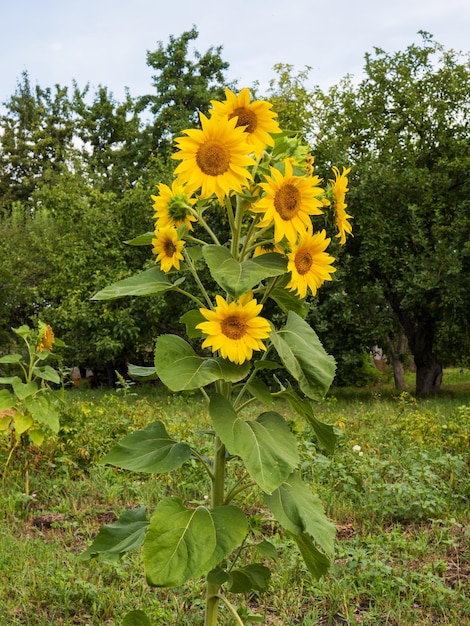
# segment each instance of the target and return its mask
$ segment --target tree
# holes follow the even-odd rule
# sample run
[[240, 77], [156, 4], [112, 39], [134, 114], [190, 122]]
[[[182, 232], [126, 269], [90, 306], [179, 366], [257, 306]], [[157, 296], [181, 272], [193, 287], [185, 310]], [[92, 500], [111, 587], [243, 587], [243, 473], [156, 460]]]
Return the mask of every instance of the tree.
[[0, 119], [1, 130], [0, 135], [0, 209], [10, 211], [13, 202], [18, 201], [23, 202], [27, 201], [40, 181], [49, 180], [59, 175], [69, 166], [75, 152], [73, 147], [74, 131], [73, 113], [67, 89], [56, 85], [54, 89], [31, 88], [28, 73], [24, 72], [15, 93], [5, 105], [7, 111]]
[[[378, 290], [377, 306], [389, 305], [406, 336], [416, 365], [416, 394], [427, 395], [439, 391], [442, 375], [442, 356], [436, 353], [438, 335], [445, 336], [445, 329], [453, 328], [453, 333], [465, 335], [470, 324], [470, 167], [470, 65], [467, 57], [445, 50], [426, 33], [422, 33], [422, 45], [410, 45], [405, 51], [391, 54], [377, 48], [374, 55], [366, 54], [365, 77], [356, 87], [348, 78], [325, 94], [317, 90], [315, 110], [320, 153], [341, 159], [353, 167], [349, 208], [354, 216], [354, 238], [346, 248], [352, 259], [348, 280], [362, 289]], [[462, 356], [455, 341], [454, 361]]]
[[143, 154], [156, 150], [160, 156], [170, 153], [174, 136], [181, 131], [198, 123], [198, 112], [207, 114], [211, 100], [223, 97], [223, 86], [227, 84], [225, 72], [230, 65], [221, 58], [222, 47], [210, 48], [203, 54], [195, 50], [192, 59], [188, 49], [190, 42], [196, 40], [199, 34], [194, 26], [179, 37], [170, 36], [168, 45], [165, 47], [161, 41], [156, 50], [147, 52], [147, 65], [157, 72], [151, 79], [156, 93], [141, 97], [138, 106], [141, 111], [148, 110], [153, 118], [147, 127], [144, 136], [144, 143], [141, 149]]

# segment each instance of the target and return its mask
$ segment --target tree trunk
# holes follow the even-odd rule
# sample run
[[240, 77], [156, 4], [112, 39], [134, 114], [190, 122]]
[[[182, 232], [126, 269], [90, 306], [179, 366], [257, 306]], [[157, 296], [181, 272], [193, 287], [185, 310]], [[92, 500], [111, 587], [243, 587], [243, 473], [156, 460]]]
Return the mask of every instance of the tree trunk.
[[395, 388], [398, 390], [404, 390], [406, 385], [404, 376], [405, 370], [403, 360], [403, 355], [406, 351], [408, 347], [407, 339], [405, 333], [400, 332], [394, 343], [392, 336], [388, 336], [388, 351], [390, 355], [393, 371]]
[[389, 293], [387, 297], [403, 328], [407, 337], [410, 350], [414, 358], [416, 369], [416, 387], [415, 391], [417, 396], [422, 397], [433, 395], [439, 392], [442, 380], [442, 366], [433, 351], [435, 323], [434, 319], [425, 308], [412, 319], [408, 313], [401, 308], [399, 300], [395, 294]]

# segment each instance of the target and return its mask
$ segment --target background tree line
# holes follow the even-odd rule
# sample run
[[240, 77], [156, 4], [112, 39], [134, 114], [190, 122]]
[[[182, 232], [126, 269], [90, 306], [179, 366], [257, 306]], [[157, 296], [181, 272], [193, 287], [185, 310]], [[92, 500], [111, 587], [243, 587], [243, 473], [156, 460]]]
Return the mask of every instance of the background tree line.
[[[398, 387], [407, 344], [417, 366], [417, 392], [424, 395], [439, 389], [443, 362], [467, 364], [470, 353], [470, 138], [470, 67], [468, 58], [445, 50], [424, 32], [422, 42], [392, 56], [379, 49], [366, 56], [364, 79], [357, 85], [348, 77], [326, 92], [309, 86], [309, 68], [295, 74], [291, 66], [279, 65], [267, 93], [254, 93], [273, 102], [282, 126], [302, 135], [311, 145], [319, 175], [331, 178], [330, 163], [340, 163], [352, 168], [348, 209], [354, 216], [354, 235], [342, 250], [334, 241], [338, 279], [324, 287], [312, 301], [308, 318], [338, 362], [337, 383], [359, 384], [366, 377], [371, 347], [379, 344], [393, 363]], [[128, 247], [122, 242], [153, 229], [151, 196], [158, 182], [171, 182], [173, 166], [170, 159], [174, 135], [197, 122], [197, 111], [207, 113], [211, 100], [223, 98], [223, 86], [237, 87], [227, 79], [228, 64], [222, 60], [222, 47], [211, 48], [203, 54], [192, 48], [199, 32], [194, 28], [147, 53], [147, 63], [154, 71], [150, 94], [117, 102], [105, 86], [90, 94], [89, 86], [34, 88], [24, 72], [0, 119], [0, 352], [8, 351], [12, 327], [43, 318], [67, 344], [65, 361], [109, 373], [127, 360], [141, 364], [151, 361], [156, 332], [182, 332], [177, 322], [183, 305], [175, 298], [125, 299], [104, 303], [89, 300], [102, 287], [154, 264], [150, 247]]]

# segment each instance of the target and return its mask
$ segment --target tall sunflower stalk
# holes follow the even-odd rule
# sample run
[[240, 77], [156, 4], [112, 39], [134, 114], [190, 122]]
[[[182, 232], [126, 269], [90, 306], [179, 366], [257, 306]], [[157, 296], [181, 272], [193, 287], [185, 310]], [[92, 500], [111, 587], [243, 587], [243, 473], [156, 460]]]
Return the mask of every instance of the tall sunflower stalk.
[[[157, 265], [143, 273], [105, 288], [93, 297], [97, 300], [176, 291], [186, 295], [194, 307], [181, 316], [191, 343], [174, 334], [157, 337], [154, 367], [145, 369], [146, 375], [156, 375], [171, 391], [200, 390], [207, 402], [212, 425], [213, 453], [211, 458], [187, 444], [173, 440], [160, 421], [126, 437], [103, 459], [103, 463], [137, 471], [159, 473], [172, 471], [192, 458], [203, 464], [211, 487], [210, 506], [186, 507], [177, 496], [163, 499], [149, 519], [143, 508], [125, 512], [115, 525], [103, 527], [83, 558], [119, 556], [129, 549], [142, 546], [146, 579], [152, 586], [175, 587], [195, 577], [206, 576], [205, 626], [216, 626], [221, 603], [239, 625], [244, 622], [228, 596], [253, 590], [263, 592], [269, 587], [270, 571], [266, 564], [277, 555], [270, 541], [258, 541], [250, 530], [249, 520], [240, 505], [247, 490], [259, 489], [272, 516], [296, 543], [309, 571], [317, 578], [326, 572], [333, 557], [334, 525], [326, 518], [320, 500], [300, 478], [298, 445], [286, 419], [274, 409], [280, 397], [308, 422], [319, 447], [332, 451], [336, 442], [333, 428], [316, 420], [311, 401], [323, 397], [333, 380], [335, 365], [304, 318], [309, 308], [306, 299], [334, 276], [334, 258], [326, 251], [331, 241], [326, 231], [332, 224], [342, 245], [351, 230], [345, 202], [349, 170], [333, 168], [334, 177], [325, 185], [314, 172], [310, 152], [297, 138], [281, 131], [269, 101], [252, 100], [248, 88], [236, 94], [227, 89], [225, 102], [213, 102], [209, 116], [200, 115], [201, 127], [185, 130], [175, 142], [175, 177], [171, 185], [159, 184], [154, 199], [155, 232], [134, 239], [135, 245], [152, 245]], [[295, 383], [281, 384], [278, 377], [284, 369]], [[278, 329], [269, 318], [275, 313], [284, 320]], [[262, 405], [266, 408], [253, 420], [253, 409]], [[144, 368], [131, 368], [129, 373], [142, 374]], [[184, 288], [183, 280], [191, 279], [192, 287]]]

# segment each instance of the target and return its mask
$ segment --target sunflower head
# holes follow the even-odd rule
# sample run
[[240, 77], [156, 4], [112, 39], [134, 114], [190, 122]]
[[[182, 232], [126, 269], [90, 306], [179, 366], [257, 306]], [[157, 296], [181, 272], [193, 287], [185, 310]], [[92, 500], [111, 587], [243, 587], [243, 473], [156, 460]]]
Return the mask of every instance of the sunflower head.
[[322, 204], [321, 197], [323, 190], [319, 185], [321, 180], [316, 176], [297, 176], [293, 174], [293, 166], [289, 159], [284, 160], [284, 175], [277, 168], [271, 167], [271, 178], [260, 185], [266, 194], [252, 206], [251, 211], [265, 214], [256, 226], [263, 228], [267, 227], [274, 223], [274, 243], [280, 242], [284, 235], [291, 244], [296, 242], [299, 234], [312, 231], [311, 215], [317, 215], [322, 213]]
[[190, 198], [186, 192], [185, 188], [176, 181], [173, 181], [171, 188], [164, 184], [158, 184], [158, 196], [151, 196], [154, 202], [153, 207], [155, 211], [154, 218], [159, 221], [159, 226], [173, 226], [178, 228], [184, 224], [191, 231], [193, 227], [191, 223], [196, 221], [196, 217], [190, 212], [195, 202], [195, 198]]
[[41, 352], [45, 350], [51, 351], [55, 339], [53, 330], [51, 326], [41, 323], [39, 325], [39, 335], [38, 339], [37, 352]]
[[326, 280], [332, 280], [331, 274], [337, 270], [331, 265], [335, 259], [325, 251], [331, 240], [326, 237], [326, 233], [324, 230], [313, 235], [303, 235], [296, 244], [292, 246], [292, 250], [288, 255], [288, 264], [287, 268], [291, 275], [287, 288], [292, 291], [296, 291], [299, 298], [306, 298], [308, 287], [314, 296], [319, 288]]
[[236, 119], [216, 118], [208, 119], [201, 112], [200, 116], [202, 129], [190, 129], [183, 131], [186, 136], [175, 139], [179, 151], [171, 157], [182, 162], [175, 169], [179, 184], [186, 185], [187, 191], [191, 194], [198, 190], [201, 198], [206, 199], [215, 195], [221, 203], [225, 197], [242, 191], [253, 177], [247, 167], [255, 164], [254, 160], [247, 155], [250, 153], [243, 127], [237, 127]]
[[272, 135], [280, 133], [281, 131], [276, 120], [277, 114], [271, 110], [272, 106], [269, 102], [261, 100], [256, 100], [252, 102], [250, 92], [248, 88], [244, 88], [237, 95], [227, 88], [225, 90], [226, 100], [223, 102], [211, 101], [213, 108], [211, 112], [212, 117], [217, 118], [226, 118], [230, 119], [235, 118], [237, 127], [242, 127], [247, 137], [247, 141], [252, 151], [258, 159], [267, 146], [274, 146], [274, 141]]
[[237, 300], [228, 303], [220, 295], [216, 296], [216, 307], [212, 310], [202, 308], [200, 311], [207, 321], [198, 324], [196, 328], [200, 329], [207, 337], [202, 344], [203, 348], [210, 347], [213, 352], [220, 351], [221, 356], [239, 365], [251, 359], [254, 350], [267, 350], [262, 340], [267, 338], [271, 330], [270, 322], [259, 316], [262, 307], [253, 297], [252, 292], [248, 292]]
[[155, 232], [155, 236], [152, 240], [153, 252], [156, 256], [156, 263], [160, 262], [161, 269], [167, 274], [173, 267], [178, 270], [180, 269], [180, 261], [184, 259], [182, 251], [185, 241], [179, 239], [177, 230], [172, 226], [165, 226], [161, 227], [157, 221]]
[[335, 222], [339, 233], [335, 236], [340, 239], [340, 244], [344, 245], [346, 241], [346, 234], [352, 234], [352, 227], [348, 220], [353, 218], [346, 211], [347, 205], [345, 202], [345, 197], [348, 190], [348, 180], [347, 176], [351, 170], [343, 167], [343, 172], [340, 174], [338, 167], [333, 167], [333, 172], [335, 175], [335, 179], [329, 181], [332, 185], [332, 195], [335, 214]]

